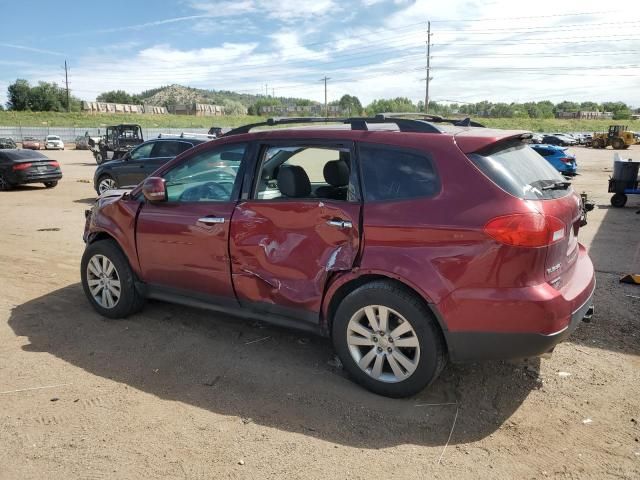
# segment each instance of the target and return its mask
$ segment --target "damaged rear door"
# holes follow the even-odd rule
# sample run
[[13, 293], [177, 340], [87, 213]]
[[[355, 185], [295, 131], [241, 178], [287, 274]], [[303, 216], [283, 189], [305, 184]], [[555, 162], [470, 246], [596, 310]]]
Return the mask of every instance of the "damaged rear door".
[[237, 205], [233, 215], [230, 237], [230, 250], [233, 285], [239, 301], [244, 307], [317, 323], [326, 281], [333, 272], [351, 270], [356, 262], [360, 245], [360, 225], [361, 203], [358, 188], [357, 170], [354, 165], [353, 145], [349, 142], [334, 143], [314, 141], [272, 142], [257, 149], [256, 175], [245, 196]]

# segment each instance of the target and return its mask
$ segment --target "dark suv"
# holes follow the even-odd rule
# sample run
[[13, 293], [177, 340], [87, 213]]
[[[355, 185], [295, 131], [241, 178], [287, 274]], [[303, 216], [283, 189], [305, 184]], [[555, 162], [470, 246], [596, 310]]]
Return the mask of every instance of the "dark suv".
[[[179, 156], [129, 192], [102, 196], [87, 216], [84, 238], [87, 245], [81, 264], [82, 284], [91, 305], [106, 318], [124, 317], [141, 309], [146, 298], [170, 301], [300, 328], [330, 336], [343, 365], [354, 379], [374, 392], [390, 396], [412, 395], [434, 381], [449, 360], [512, 359], [544, 354], [569, 335], [583, 318], [591, 316], [595, 279], [592, 263], [577, 237], [581, 222], [581, 202], [566, 180], [527, 145], [528, 132], [491, 130], [435, 117], [412, 119], [381, 115], [373, 118], [343, 119], [346, 125], [250, 131], [261, 123], [239, 128]], [[316, 120], [270, 120], [266, 125]]]
[[108, 190], [129, 186], [133, 187], [161, 166], [185, 151], [205, 141], [205, 139], [189, 138], [168, 138], [164, 137], [148, 141], [125, 153], [121, 158], [103, 163], [98, 166], [94, 175], [94, 187], [97, 193], [101, 194]]

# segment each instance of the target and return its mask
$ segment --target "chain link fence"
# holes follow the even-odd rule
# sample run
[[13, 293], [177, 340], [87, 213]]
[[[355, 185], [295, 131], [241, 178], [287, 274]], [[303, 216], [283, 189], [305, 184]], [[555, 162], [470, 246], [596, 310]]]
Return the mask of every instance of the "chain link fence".
[[[90, 128], [84, 127], [48, 127], [0, 126], [0, 137], [7, 137], [11, 138], [17, 143], [21, 143], [25, 137], [33, 137], [43, 141], [47, 135], [56, 135], [60, 137], [65, 144], [73, 144], [77, 138], [87, 135], [92, 137], [96, 137], [104, 134], [106, 129], [103, 127]], [[188, 134], [189, 133], [206, 134], [209, 130], [200, 128], [142, 128], [143, 134], [145, 140], [158, 137], [159, 134], [169, 134], [178, 135], [182, 133]]]

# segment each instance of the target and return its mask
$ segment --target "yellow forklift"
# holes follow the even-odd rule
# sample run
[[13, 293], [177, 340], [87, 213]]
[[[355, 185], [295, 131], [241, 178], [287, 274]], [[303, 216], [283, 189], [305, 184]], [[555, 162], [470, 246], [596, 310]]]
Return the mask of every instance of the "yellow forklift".
[[591, 144], [591, 148], [605, 148], [610, 145], [615, 150], [626, 149], [637, 142], [633, 132], [627, 130], [627, 125], [610, 125], [608, 131], [609, 132], [595, 132], [592, 137]]

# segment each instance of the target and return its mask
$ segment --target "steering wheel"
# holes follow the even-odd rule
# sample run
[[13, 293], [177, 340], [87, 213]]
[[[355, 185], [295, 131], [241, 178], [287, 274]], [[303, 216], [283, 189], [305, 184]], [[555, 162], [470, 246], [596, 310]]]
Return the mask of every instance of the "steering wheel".
[[182, 193], [179, 198], [180, 201], [186, 201], [219, 200], [227, 199], [230, 195], [230, 192], [223, 186], [215, 182], [207, 182], [207, 183], [189, 188]]

